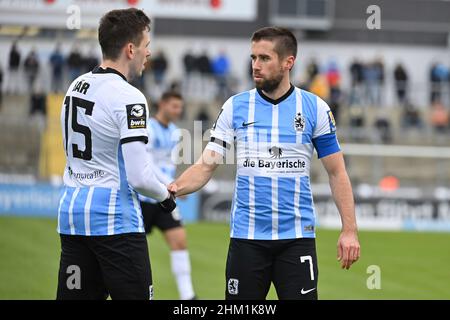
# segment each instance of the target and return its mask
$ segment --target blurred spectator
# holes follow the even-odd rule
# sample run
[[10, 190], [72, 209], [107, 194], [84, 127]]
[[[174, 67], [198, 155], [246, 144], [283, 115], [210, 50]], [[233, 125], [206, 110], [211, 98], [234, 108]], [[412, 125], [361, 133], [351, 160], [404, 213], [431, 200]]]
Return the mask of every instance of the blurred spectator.
[[437, 101], [436, 101], [432, 104], [431, 117], [431, 123], [436, 133], [445, 133], [448, 131], [449, 127], [450, 119], [448, 110], [447, 110], [441, 102]]
[[83, 60], [82, 56], [77, 47], [78, 46], [74, 46], [71, 51], [67, 59], [67, 64], [69, 72], [70, 81], [72, 81], [76, 79], [80, 74], [81, 76], [83, 65]]
[[376, 130], [378, 134], [378, 136], [381, 142], [386, 144], [391, 142], [392, 140], [391, 124], [388, 118], [382, 117], [380, 117], [375, 121], [374, 125]]
[[337, 63], [333, 60], [329, 62], [327, 71], [326, 75], [328, 83], [330, 87], [334, 86], [339, 85], [341, 77], [338, 68]]
[[166, 72], [168, 68], [168, 62], [163, 51], [158, 51], [158, 52], [155, 56], [151, 61], [151, 68], [153, 72], [154, 76], [154, 80], [157, 85], [163, 85], [165, 81], [165, 78]]
[[365, 94], [367, 98], [366, 103], [371, 106], [381, 106], [381, 99], [380, 97], [381, 93], [381, 89], [382, 79], [384, 78], [383, 73], [383, 68], [380, 62], [371, 62], [373, 63], [366, 64], [363, 69], [363, 76], [365, 88]]
[[94, 48], [91, 48], [89, 51], [88, 55], [84, 58], [84, 71], [87, 72], [91, 71], [96, 68], [99, 64], [99, 60], [96, 53]]
[[315, 78], [319, 73], [319, 68], [317, 63], [315, 59], [313, 57], [308, 64], [306, 68], [306, 87], [310, 87]]
[[408, 78], [406, 71], [401, 63], [398, 63], [394, 70], [394, 74], [395, 84], [398, 102], [401, 105], [405, 105], [405, 104], [407, 100]]
[[365, 138], [365, 134], [367, 130], [364, 129], [365, 125], [365, 121], [364, 114], [365, 114], [362, 108], [356, 106], [350, 109], [350, 136], [353, 140], [357, 141], [361, 141]]
[[403, 111], [402, 118], [402, 122], [401, 124], [402, 128], [407, 130], [410, 129], [422, 129], [424, 126], [420, 113], [417, 109], [416, 107], [409, 103], [406, 103]]
[[204, 52], [197, 58], [197, 66], [200, 73], [207, 76], [211, 74], [211, 64], [210, 59], [206, 51], [202, 51]]
[[375, 98], [375, 105], [378, 106], [383, 106], [383, 91], [385, 78], [384, 65], [382, 58], [377, 58], [379, 59], [376, 59], [373, 65], [374, 70], [375, 68], [375, 73], [377, 77], [377, 88]]
[[200, 80], [199, 92], [197, 93], [201, 93], [203, 98], [208, 99], [212, 98], [213, 97], [209, 97], [208, 93], [212, 92], [210, 86], [212, 70], [211, 63], [210, 59], [206, 51], [203, 51], [201, 55], [199, 56], [198, 56], [196, 64], [201, 77]]
[[206, 130], [210, 129], [211, 125], [210, 123], [210, 119], [209, 115], [207, 111], [208, 107], [208, 105], [203, 105], [200, 110], [195, 119], [195, 120], [200, 121], [201, 121], [202, 125], [202, 133], [205, 133]]
[[31, 92], [30, 99], [30, 115], [33, 115], [32, 116], [37, 114], [44, 115], [46, 114], [46, 96], [40, 85], [35, 85], [37, 86], [34, 86]]
[[186, 75], [190, 75], [196, 68], [196, 59], [192, 54], [190, 51], [187, 51], [183, 58], [183, 64]]
[[226, 54], [225, 51], [221, 51], [217, 57], [213, 60], [212, 64], [212, 68], [217, 84], [217, 98], [221, 100], [221, 101], [225, 101], [230, 95], [227, 82], [230, 71], [230, 63], [229, 59]]
[[7, 91], [11, 93], [18, 93], [20, 90], [20, 79], [19, 70], [21, 59], [21, 55], [19, 50], [17, 46], [17, 42], [13, 42], [9, 54], [9, 59], [8, 64], [9, 70], [8, 88]]
[[450, 79], [449, 73], [450, 74], [449, 70], [446, 66], [441, 63], [435, 63], [431, 66], [430, 73], [430, 100], [432, 104], [438, 101], [441, 101], [442, 97], [442, 87], [447, 84]]
[[35, 49], [33, 48], [30, 52], [26, 58], [24, 62], [24, 70], [27, 77], [28, 83], [28, 89], [30, 93], [33, 89], [35, 82], [39, 72], [39, 68], [40, 66], [37, 54]]
[[440, 78], [438, 75], [438, 65], [439, 64], [435, 63], [431, 66], [429, 75], [430, 85], [430, 102], [433, 104], [435, 102], [440, 100]]
[[340, 115], [341, 97], [342, 96], [341, 91], [339, 84], [334, 84], [330, 89], [329, 106], [337, 123], [339, 120]]
[[309, 91], [315, 94], [321, 98], [326, 101], [328, 101], [330, 93], [330, 90], [326, 76], [323, 75], [319, 73], [313, 79], [309, 88]]
[[336, 61], [331, 61], [328, 67], [327, 76], [328, 84], [330, 89], [329, 94], [329, 99], [328, 103], [333, 114], [336, 122], [338, 121], [339, 115], [339, 111], [341, 95], [341, 91], [340, 86], [341, 78], [339, 70]]
[[362, 101], [362, 96], [363, 74], [363, 65], [356, 59], [355, 58], [350, 66], [351, 84], [349, 103], [350, 106], [356, 105], [360, 105]]
[[196, 57], [192, 54], [191, 50], [187, 50], [183, 57], [184, 76], [182, 85], [183, 87], [184, 96], [188, 98], [192, 97], [192, 93], [194, 90], [197, 70], [196, 61]]
[[58, 93], [62, 92], [63, 88], [63, 76], [64, 58], [61, 52], [61, 47], [59, 43], [58, 43], [55, 48], [50, 57], [51, 73], [51, 90], [56, 93]]

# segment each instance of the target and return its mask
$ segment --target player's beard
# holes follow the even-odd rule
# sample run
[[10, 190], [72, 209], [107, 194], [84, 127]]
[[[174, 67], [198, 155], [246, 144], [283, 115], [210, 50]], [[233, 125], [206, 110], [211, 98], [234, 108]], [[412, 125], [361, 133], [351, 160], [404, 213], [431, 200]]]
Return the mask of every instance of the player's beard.
[[255, 85], [258, 89], [262, 90], [267, 93], [270, 93], [277, 89], [283, 79], [284, 75], [284, 72], [280, 69], [279, 73], [269, 79], [265, 79], [259, 82], [255, 81]]

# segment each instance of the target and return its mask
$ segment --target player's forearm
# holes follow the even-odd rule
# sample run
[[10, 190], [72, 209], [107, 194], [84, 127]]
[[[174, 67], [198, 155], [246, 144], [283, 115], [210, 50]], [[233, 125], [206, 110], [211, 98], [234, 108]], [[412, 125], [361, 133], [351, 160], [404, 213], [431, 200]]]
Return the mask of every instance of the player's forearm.
[[153, 167], [153, 171], [157, 179], [163, 184], [167, 186], [171, 181], [172, 179], [168, 176], [165, 174], [158, 168]]
[[223, 155], [214, 151], [205, 148], [201, 156], [194, 165], [190, 166], [174, 183], [176, 186], [176, 196], [181, 196], [195, 192], [202, 188], [210, 179], [212, 177], [213, 173], [223, 159]]
[[122, 145], [123, 154], [128, 183], [139, 193], [145, 196], [150, 197], [160, 202], [168, 198], [169, 194], [167, 189], [156, 177], [152, 169], [152, 163], [147, 154], [143, 143], [139, 141], [134, 141]]
[[197, 162], [188, 168], [179, 178], [174, 181], [177, 186], [176, 196], [181, 196], [195, 192], [202, 188], [210, 179], [214, 171], [206, 165], [202, 163]]
[[166, 186], [161, 182], [160, 182], [154, 174], [149, 164], [146, 164], [142, 173], [137, 172], [133, 180], [129, 179], [130, 183], [137, 192], [145, 196], [150, 197], [160, 202], [161, 202], [168, 198], [169, 195]]
[[333, 197], [341, 217], [342, 225], [342, 232], [357, 232], [357, 226], [355, 214], [355, 210], [354, 201], [351, 184], [350, 180], [346, 171], [345, 170], [341, 170], [335, 173], [331, 173], [329, 176], [330, 185]]

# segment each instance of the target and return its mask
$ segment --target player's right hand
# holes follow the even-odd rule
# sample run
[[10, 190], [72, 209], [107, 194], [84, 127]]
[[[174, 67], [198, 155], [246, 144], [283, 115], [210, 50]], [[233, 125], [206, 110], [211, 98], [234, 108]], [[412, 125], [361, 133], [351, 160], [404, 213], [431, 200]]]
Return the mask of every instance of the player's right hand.
[[170, 193], [175, 195], [176, 194], [178, 190], [178, 186], [173, 182], [171, 183], [167, 186], [167, 188]]

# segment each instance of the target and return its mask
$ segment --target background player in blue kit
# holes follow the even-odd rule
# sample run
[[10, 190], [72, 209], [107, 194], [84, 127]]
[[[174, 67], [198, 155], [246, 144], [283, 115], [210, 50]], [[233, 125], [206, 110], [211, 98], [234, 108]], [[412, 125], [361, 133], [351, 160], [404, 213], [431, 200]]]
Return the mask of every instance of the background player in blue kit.
[[280, 299], [318, 299], [317, 288], [318, 272], [315, 243], [315, 212], [309, 177], [311, 159], [315, 148], [328, 174], [331, 190], [342, 220], [342, 229], [337, 246], [339, 259], [343, 268], [348, 269], [359, 257], [360, 251], [351, 185], [337, 138], [335, 121], [328, 105], [321, 99], [313, 94], [295, 87], [290, 82], [290, 70], [294, 67], [297, 51], [297, 39], [288, 29], [275, 27], [268, 27], [256, 31], [252, 36], [251, 56], [255, 89], [235, 95], [226, 101], [213, 128], [210, 141], [199, 160], [169, 186], [169, 190], [178, 196], [191, 193], [203, 187], [211, 177], [214, 171], [235, 143], [237, 164], [236, 185], [231, 214], [231, 236], [226, 269], [226, 299], [265, 299], [272, 281]]
[[[171, 91], [163, 93], [158, 104], [157, 111], [153, 118], [149, 118], [148, 129], [149, 141], [147, 145], [147, 150], [154, 164], [153, 169], [157, 178], [164, 184], [167, 185], [175, 179], [176, 167], [172, 158], [172, 152], [176, 149], [180, 136], [178, 128], [174, 123], [179, 119], [183, 111], [183, 98], [179, 93]], [[170, 215], [162, 209], [155, 200], [141, 195], [140, 198], [145, 230], [149, 234], [154, 226], [162, 231], [171, 251], [171, 268], [176, 281], [180, 299], [185, 300], [189, 300], [195, 298], [191, 277], [191, 265], [187, 248], [186, 231], [182, 224], [181, 216], [176, 208]]]

